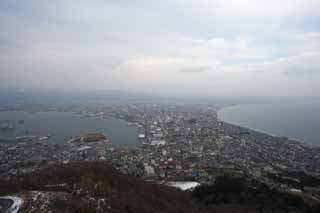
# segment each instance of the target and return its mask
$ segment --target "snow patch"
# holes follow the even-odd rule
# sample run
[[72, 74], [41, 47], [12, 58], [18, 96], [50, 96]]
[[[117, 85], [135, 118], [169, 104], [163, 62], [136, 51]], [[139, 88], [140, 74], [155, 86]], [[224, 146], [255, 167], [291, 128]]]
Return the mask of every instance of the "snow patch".
[[198, 182], [168, 182], [167, 185], [170, 186], [178, 188], [184, 191], [187, 190], [191, 190], [200, 185]]
[[9, 209], [7, 209], [6, 213], [18, 213], [18, 212], [22, 205], [23, 201], [21, 198], [12, 196], [2, 196], [4, 197], [0, 197], [0, 201], [1, 199], [12, 200], [13, 202], [13, 203]]

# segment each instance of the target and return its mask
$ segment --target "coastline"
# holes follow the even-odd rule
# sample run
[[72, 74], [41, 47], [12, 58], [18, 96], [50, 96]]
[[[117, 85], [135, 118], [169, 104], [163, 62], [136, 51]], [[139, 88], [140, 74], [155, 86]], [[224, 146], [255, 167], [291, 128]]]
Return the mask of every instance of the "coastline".
[[[255, 104], [234, 104], [226, 106], [221, 107], [217, 110], [216, 115], [217, 113], [217, 119], [221, 122], [238, 127], [246, 129], [251, 132], [255, 132], [277, 138], [287, 138], [288, 141], [291, 141], [298, 142], [308, 147], [315, 148], [319, 148], [320, 146], [320, 145], [314, 144], [310, 142], [306, 141], [305, 141], [302, 139], [292, 137], [288, 135], [279, 135], [257, 128], [250, 126], [245, 125], [235, 122], [224, 120], [221, 115], [223, 110], [230, 108], [241, 106], [241, 107], [245, 106], [256, 105], [266, 105], [267, 103], [257, 103]], [[271, 105], [274, 103], [269, 103]]]
[[[59, 121], [60, 117], [64, 115], [70, 116], [78, 121], [82, 122], [77, 130], [72, 129], [71, 131], [67, 133], [61, 128], [63, 130], [52, 129], [51, 131], [49, 127], [55, 127], [54, 123], [44, 130], [36, 131], [34, 129], [34, 124], [30, 129], [30, 133], [31, 132], [35, 131], [36, 136], [41, 139], [45, 136], [49, 135], [53, 137], [47, 138], [48, 143], [57, 144], [63, 144], [68, 142], [68, 140], [76, 135], [82, 134], [88, 132], [101, 132], [108, 136], [110, 143], [117, 147], [123, 147], [136, 148], [140, 146], [139, 142], [136, 138], [139, 132], [139, 128], [137, 125], [133, 125], [129, 126], [127, 120], [123, 118], [118, 117], [109, 115], [105, 115], [102, 117], [99, 115], [89, 116], [83, 113], [82, 114], [77, 111], [69, 110], [34, 110], [34, 111], [22, 109], [11, 109], [13, 110], [7, 109], [9, 110], [1, 110], [0, 113], [20, 113], [24, 114], [28, 116], [36, 116], [37, 121], [38, 120], [37, 116], [42, 116], [48, 113], [52, 113], [54, 117], [52, 123]], [[16, 142], [18, 137], [28, 137], [29, 135], [24, 135], [24, 129], [29, 129], [28, 127], [21, 127], [16, 123], [21, 117], [15, 117], [11, 119], [3, 119], [15, 124], [15, 132], [11, 133], [10, 132], [10, 136], [4, 135], [0, 132], [0, 141]], [[121, 127], [126, 128], [128, 133], [132, 134], [134, 142], [129, 144], [125, 143], [117, 143], [120, 141], [126, 141], [128, 138], [114, 139], [117, 138], [122, 137], [123, 134], [113, 130]], [[95, 120], [101, 124], [95, 128], [89, 125], [92, 120]], [[29, 122], [27, 122], [22, 125], [27, 126]], [[53, 117], [48, 117], [47, 120], [49, 120]], [[26, 117], [22, 119], [27, 121]], [[62, 133], [60, 136], [60, 131]], [[58, 115], [58, 117], [54, 116]]]

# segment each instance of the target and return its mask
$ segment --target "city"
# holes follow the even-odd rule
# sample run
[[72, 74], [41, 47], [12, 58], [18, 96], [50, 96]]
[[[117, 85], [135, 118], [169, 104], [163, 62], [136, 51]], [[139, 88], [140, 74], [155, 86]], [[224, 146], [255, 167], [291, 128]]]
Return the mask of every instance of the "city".
[[[0, 143], [0, 179], [9, 180], [17, 176], [30, 173], [47, 166], [59, 163], [64, 164], [87, 161], [99, 161], [108, 162], [122, 174], [133, 176], [160, 184], [172, 185], [191, 184], [191, 188], [199, 184], [208, 184], [213, 183], [217, 177], [228, 175], [235, 177], [243, 177], [250, 180], [256, 180], [279, 192], [294, 193], [303, 198], [307, 197], [315, 203], [319, 203], [320, 195], [320, 181], [319, 177], [320, 167], [320, 148], [311, 146], [297, 141], [293, 141], [283, 137], [275, 137], [248, 129], [226, 123], [217, 118], [218, 107], [211, 105], [181, 105], [159, 104], [125, 104], [121, 105], [102, 105], [98, 107], [81, 107], [72, 111], [72, 108], [41, 108], [42, 111], [48, 110], [65, 111], [70, 110], [77, 115], [95, 117], [101, 119], [107, 119], [111, 117], [125, 120], [130, 125], [135, 125], [140, 133], [136, 135], [141, 143], [136, 149], [122, 147], [113, 147], [112, 142], [105, 138], [101, 133], [91, 136], [91, 140], [74, 140], [56, 144], [34, 138], [17, 138], [16, 142]], [[22, 110], [14, 107], [10, 110]]]
[[320, 0], [166, 0], [160, 1], [138, 0], [40, 0], [0, 0], [0, 213], [222, 213], [320, 213]]

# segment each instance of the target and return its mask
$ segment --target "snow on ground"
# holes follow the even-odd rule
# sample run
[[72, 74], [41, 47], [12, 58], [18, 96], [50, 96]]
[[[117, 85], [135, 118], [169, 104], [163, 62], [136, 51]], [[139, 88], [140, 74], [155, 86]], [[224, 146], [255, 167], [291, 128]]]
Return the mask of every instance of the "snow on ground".
[[5, 212], [8, 213], [18, 213], [18, 212], [22, 205], [23, 201], [21, 198], [12, 196], [2, 196], [4, 197], [0, 197], [0, 199], [5, 199], [14, 201], [13, 202], [13, 203], [10, 208]]
[[168, 182], [167, 185], [170, 186], [178, 188], [184, 191], [185, 190], [191, 190], [200, 185], [198, 182]]

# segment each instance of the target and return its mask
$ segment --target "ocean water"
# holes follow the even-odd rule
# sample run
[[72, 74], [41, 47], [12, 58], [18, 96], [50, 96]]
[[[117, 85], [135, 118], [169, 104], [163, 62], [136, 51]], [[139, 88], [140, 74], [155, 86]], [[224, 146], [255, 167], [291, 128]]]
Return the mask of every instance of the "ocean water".
[[[112, 144], [116, 147], [127, 147], [134, 148], [140, 145], [137, 137], [138, 133], [137, 127], [133, 126], [128, 126], [126, 121], [112, 118], [102, 119], [91, 117], [82, 117], [79, 115], [67, 112], [41, 112], [33, 113], [21, 111], [0, 111], [0, 124], [6, 123], [14, 125], [12, 130], [0, 130], [0, 138], [14, 138], [17, 136], [31, 135], [42, 136], [47, 136], [49, 133], [51, 136], [48, 142], [55, 143], [65, 143], [72, 137], [81, 133], [96, 132], [101, 132], [105, 134]], [[19, 123], [19, 120], [24, 120], [23, 124]]]
[[219, 111], [218, 115], [220, 119], [226, 122], [246, 127], [263, 132], [276, 136], [283, 136], [310, 144], [316, 145], [320, 146], [320, 101], [309, 101], [305, 102], [296, 102], [264, 104], [259, 104], [237, 105], [224, 108]]

